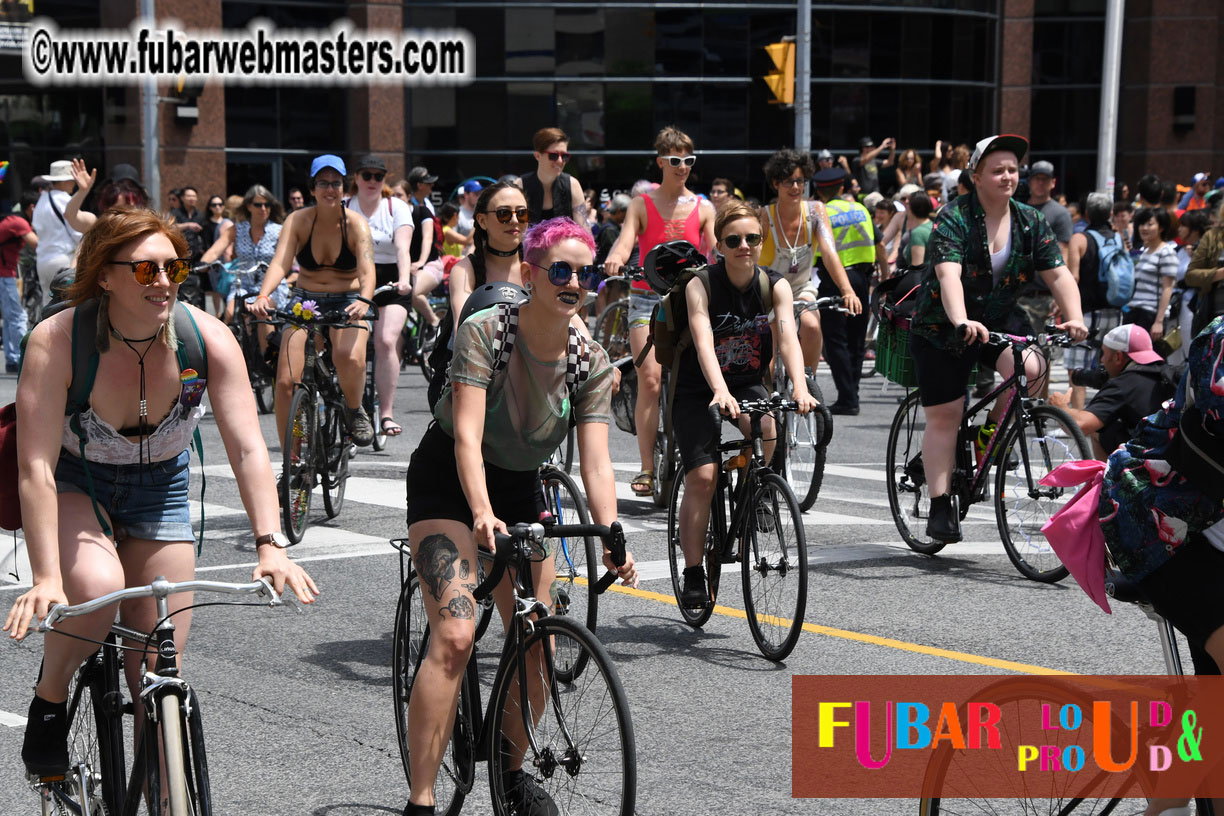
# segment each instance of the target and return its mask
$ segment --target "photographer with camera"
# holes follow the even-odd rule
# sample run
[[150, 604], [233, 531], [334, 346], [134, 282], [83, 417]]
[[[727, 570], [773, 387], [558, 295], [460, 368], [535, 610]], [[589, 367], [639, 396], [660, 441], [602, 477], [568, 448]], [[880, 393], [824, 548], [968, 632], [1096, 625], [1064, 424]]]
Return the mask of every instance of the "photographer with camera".
[[1173, 369], [1153, 350], [1151, 337], [1145, 329], [1135, 324], [1126, 324], [1114, 328], [1106, 334], [1102, 343], [1102, 368], [1071, 370], [1070, 375], [1071, 385], [1099, 389], [1083, 409], [1071, 407], [1071, 392], [1050, 392], [1049, 402], [1067, 412], [1085, 434], [1092, 439], [1095, 458], [1102, 460], [1128, 440], [1141, 419], [1159, 409], [1164, 401], [1173, 395], [1177, 384]]

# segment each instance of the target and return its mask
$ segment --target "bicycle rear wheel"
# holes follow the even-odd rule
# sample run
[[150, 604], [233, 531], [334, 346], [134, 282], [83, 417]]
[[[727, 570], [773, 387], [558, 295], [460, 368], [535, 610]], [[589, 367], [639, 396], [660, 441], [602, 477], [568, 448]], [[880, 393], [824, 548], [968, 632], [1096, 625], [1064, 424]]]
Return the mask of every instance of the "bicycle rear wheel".
[[252, 389], [254, 393], [259, 413], [264, 415], [272, 413], [274, 408], [275, 377], [261, 372], [253, 375], [252, 380]]
[[[409, 737], [410, 729], [409, 706], [415, 675], [428, 650], [428, 622], [417, 575], [412, 571], [403, 586], [396, 612], [393, 639], [393, 682], [394, 710], [398, 744], [406, 780], [412, 787]], [[440, 816], [457, 816], [472, 785], [474, 770], [474, 737], [471, 732], [469, 692], [465, 681], [461, 686], [454, 727], [434, 784], [436, 811]]]
[[[524, 711], [520, 689], [522, 679], [518, 661], [513, 660], [498, 674], [492, 700], [492, 720], [489, 735], [489, 778], [494, 812], [502, 816], [521, 812], [514, 801], [524, 787], [537, 787], [555, 803], [560, 814], [633, 814], [636, 796], [636, 747], [627, 698], [608, 653], [593, 634], [569, 617], [548, 617], [536, 622], [524, 643], [528, 704]], [[570, 642], [565, 648], [585, 652], [586, 670], [571, 682], [562, 682], [553, 670], [548, 644]], [[506, 773], [520, 765], [523, 773], [532, 780], [524, 785]]]
[[754, 640], [766, 658], [776, 661], [784, 660], [796, 645], [802, 626], [806, 605], [808, 570], [805, 533], [797, 500], [789, 485], [775, 473], [761, 474], [753, 490], [751, 512], [745, 515], [741, 533], [742, 549], [741, 554], [743, 589], [747, 618]]
[[[556, 581], [553, 588], [552, 606], [555, 614], [568, 616], [582, 624], [592, 632], [596, 631], [598, 595], [591, 590], [598, 579], [601, 560], [597, 555], [594, 536], [554, 538]], [[588, 524], [590, 518], [586, 503], [572, 478], [555, 467], [545, 466], [540, 471], [547, 509], [560, 524]], [[586, 653], [563, 651], [559, 644], [554, 660], [559, 679], [568, 683], [583, 670]]]
[[1040, 530], [1047, 520], [1075, 496], [1076, 490], [1041, 486], [1040, 479], [1065, 462], [1091, 458], [1089, 445], [1078, 425], [1062, 410], [1050, 405], [1039, 405], [1029, 409], [1021, 440], [1021, 424], [1015, 421], [1008, 426], [996, 463], [995, 513], [1005, 552], [1021, 574], [1034, 581], [1050, 583], [1059, 581], [1069, 573]]
[[925, 416], [919, 401], [919, 392], [915, 389], [907, 396], [898, 409], [890, 428], [886, 450], [886, 487], [891, 514], [902, 538], [911, 549], [923, 554], [933, 555], [943, 549], [946, 543], [927, 537], [925, 531], [926, 522], [929, 517], [930, 499], [921, 458], [922, 441], [925, 428]]
[[335, 518], [341, 511], [343, 507], [352, 451], [352, 447], [345, 437], [342, 420], [338, 411], [331, 409], [328, 413], [323, 447], [327, 464], [326, 471], [323, 477], [323, 497], [324, 507], [328, 518]]
[[284, 436], [283, 465], [281, 487], [281, 502], [285, 534], [295, 544], [301, 541], [307, 526], [315, 478], [315, 456], [318, 419], [314, 395], [305, 387], [297, 387], [294, 392], [290, 405], [289, 416]]
[[610, 360], [615, 361], [630, 354], [628, 326], [628, 298], [622, 298], [604, 308], [597, 319], [596, 326], [596, 338], [607, 353]]
[[[828, 417], [821, 409], [802, 416], [788, 412], [783, 415], [779, 436], [780, 448], [784, 448], [784, 476], [794, 490], [801, 512], [810, 509], [817, 500], [822, 483], [825, 468], [827, 448], [823, 443]], [[808, 392], [823, 406], [823, 396], [814, 377], [808, 376], [807, 381]], [[785, 391], [779, 389], [781, 394], [790, 395], [789, 385]]]

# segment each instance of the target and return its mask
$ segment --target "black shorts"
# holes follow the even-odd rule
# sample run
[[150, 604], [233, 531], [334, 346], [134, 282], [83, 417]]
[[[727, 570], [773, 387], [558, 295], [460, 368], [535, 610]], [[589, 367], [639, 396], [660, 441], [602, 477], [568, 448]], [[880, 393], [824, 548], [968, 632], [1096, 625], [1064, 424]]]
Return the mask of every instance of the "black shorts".
[[[700, 465], [717, 462], [718, 457], [714, 435], [719, 429], [709, 415], [709, 405], [713, 397], [712, 393], [689, 395], [677, 395], [673, 407], [673, 430], [677, 447], [680, 452], [685, 473]], [[730, 389], [733, 397], [738, 400], [753, 399], [767, 399], [770, 395], [763, 384], [753, 384]]]
[[915, 365], [921, 404], [925, 407], [945, 404], [965, 397], [968, 387], [969, 378], [975, 364], [994, 368], [1000, 355], [1009, 347], [1005, 344], [994, 343], [986, 344], [976, 343], [964, 347], [959, 356], [937, 347], [924, 338], [916, 334], [911, 334], [910, 351]]
[[1139, 588], [1152, 603], [1156, 610], [1187, 637], [1198, 674], [1220, 674], [1219, 669], [1203, 649], [1206, 640], [1224, 624], [1224, 553], [1215, 547], [1201, 534], [1191, 534], [1171, 559], [1139, 582]]
[[[376, 277], [376, 288], [389, 284], [396, 283], [399, 279], [398, 263], [379, 263], [375, 265]], [[377, 295], [372, 299], [377, 306], [382, 307], [388, 305], [400, 305], [410, 310], [412, 306], [411, 292], [407, 295], [401, 295], [395, 292], [387, 292]]]
[[[407, 503], [406, 521], [408, 526], [422, 520], [445, 519], [458, 521], [471, 528], [473, 517], [459, 479], [453, 439], [434, 422], [429, 427], [411, 457], [406, 477]], [[546, 510], [538, 470], [524, 471], [509, 471], [486, 462], [484, 466], [486, 485], [494, 515], [507, 524], [538, 522]]]

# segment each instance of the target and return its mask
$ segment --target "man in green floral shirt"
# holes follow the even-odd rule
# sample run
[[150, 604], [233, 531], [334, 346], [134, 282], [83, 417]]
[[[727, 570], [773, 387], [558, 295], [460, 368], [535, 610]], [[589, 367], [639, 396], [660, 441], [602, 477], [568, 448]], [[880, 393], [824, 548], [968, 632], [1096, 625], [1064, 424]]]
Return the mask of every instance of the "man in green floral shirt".
[[[911, 328], [911, 346], [926, 423], [922, 455], [931, 504], [926, 533], [930, 539], [948, 542], [960, 541], [959, 514], [951, 499], [950, 486], [958, 428], [963, 415], [967, 381], [975, 364], [994, 367], [1005, 379], [1013, 373], [1014, 361], [1005, 344], [988, 344], [990, 331], [1005, 331], [1028, 324], [1015, 298], [1039, 274], [1053, 295], [1065, 322], [1058, 325], [1078, 340], [1085, 338], [1077, 284], [1064, 264], [1053, 233], [1038, 210], [1011, 200], [1019, 181], [1019, 165], [1029, 146], [1023, 136], [1003, 135], [980, 140], [970, 161], [975, 190], [944, 209], [937, 218], [927, 250], [932, 270], [923, 282]], [[1045, 359], [1034, 349], [1027, 350], [1024, 361], [1031, 394], [1040, 390], [1045, 376]], [[1006, 406], [1002, 398], [992, 410], [983, 432], [989, 436]]]

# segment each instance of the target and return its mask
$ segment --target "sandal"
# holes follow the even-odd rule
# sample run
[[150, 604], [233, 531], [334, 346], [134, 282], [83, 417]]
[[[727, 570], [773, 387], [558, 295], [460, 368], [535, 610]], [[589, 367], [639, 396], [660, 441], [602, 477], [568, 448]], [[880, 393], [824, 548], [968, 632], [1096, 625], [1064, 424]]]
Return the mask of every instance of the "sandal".
[[401, 434], [403, 430], [401, 426], [391, 417], [384, 417], [380, 422], [380, 432], [386, 436], [391, 437], [397, 436]]
[[634, 477], [630, 483], [631, 488], [635, 495], [642, 496], [651, 496], [654, 491], [654, 476], [653, 471], [645, 470]]

